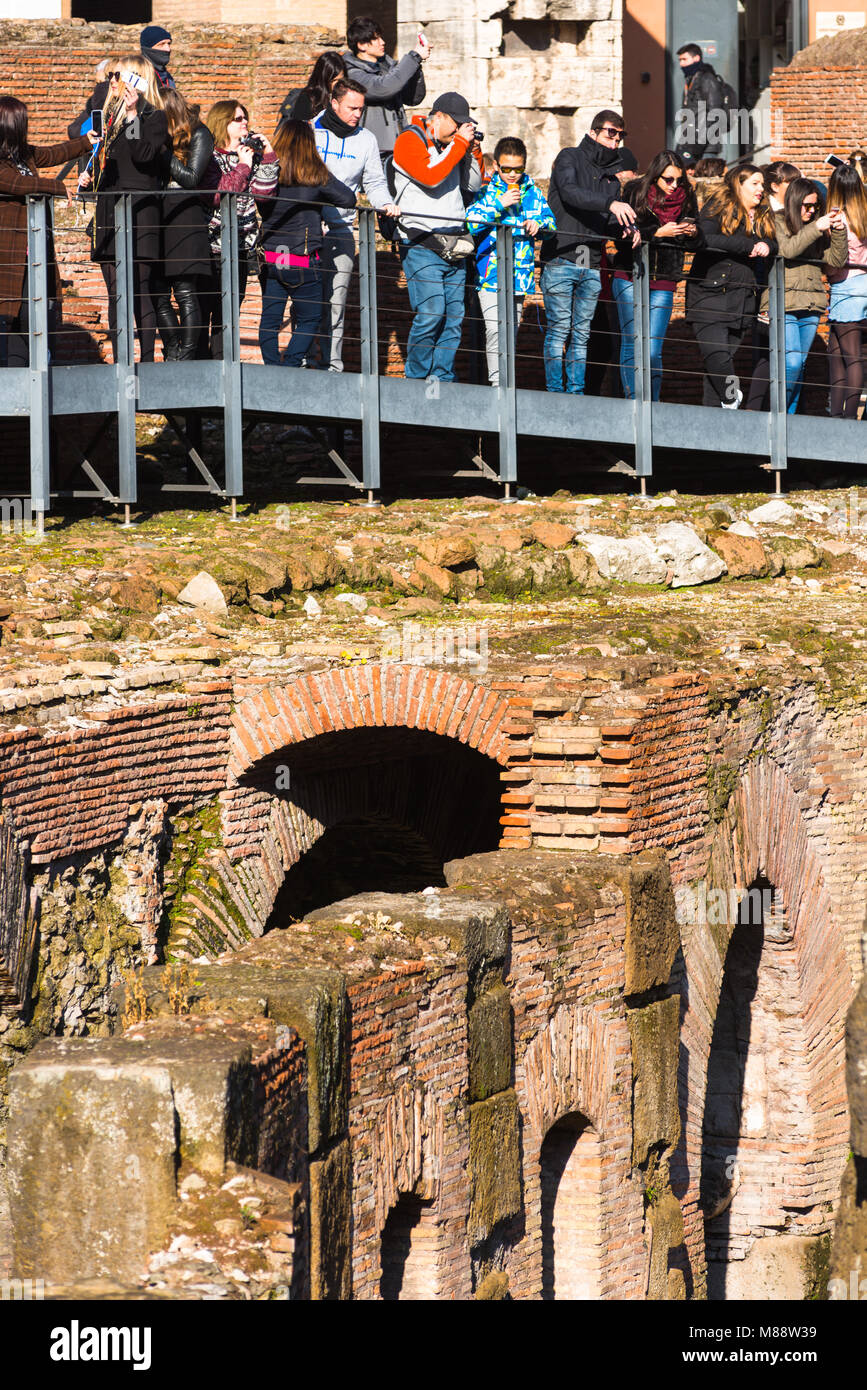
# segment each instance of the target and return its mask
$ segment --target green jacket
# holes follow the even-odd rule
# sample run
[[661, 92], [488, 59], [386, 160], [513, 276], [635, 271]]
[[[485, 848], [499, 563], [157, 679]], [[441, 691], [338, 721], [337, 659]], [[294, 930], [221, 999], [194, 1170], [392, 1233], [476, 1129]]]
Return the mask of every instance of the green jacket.
[[[791, 313], [801, 311], [822, 313], [828, 305], [828, 294], [823, 282], [821, 261], [832, 267], [845, 265], [848, 257], [848, 243], [846, 231], [833, 230], [829, 233], [822, 232], [814, 223], [804, 225], [795, 235], [789, 232], [783, 210], [775, 214], [776, 236], [779, 254], [785, 262], [785, 311]], [[768, 312], [769, 294], [766, 286], [761, 295], [760, 312]]]

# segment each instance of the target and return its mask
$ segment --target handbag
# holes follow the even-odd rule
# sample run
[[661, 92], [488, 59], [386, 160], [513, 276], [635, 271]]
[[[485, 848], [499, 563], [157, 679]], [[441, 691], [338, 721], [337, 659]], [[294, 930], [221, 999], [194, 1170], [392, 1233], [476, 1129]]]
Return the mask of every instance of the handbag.
[[426, 247], [434, 252], [447, 262], [454, 263], [464, 260], [475, 251], [475, 243], [472, 237], [465, 233], [450, 234], [431, 232], [412, 239], [409, 243], [410, 246], [420, 245]]

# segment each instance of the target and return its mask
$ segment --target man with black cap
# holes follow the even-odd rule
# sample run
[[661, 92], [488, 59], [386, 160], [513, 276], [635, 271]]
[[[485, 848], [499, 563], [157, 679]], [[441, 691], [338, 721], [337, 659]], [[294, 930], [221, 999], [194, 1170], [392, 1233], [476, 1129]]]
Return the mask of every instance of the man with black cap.
[[161, 89], [175, 89], [176, 84], [168, 69], [172, 44], [171, 34], [164, 28], [153, 24], [144, 28], [140, 37], [141, 54], [155, 67], [157, 83]]
[[399, 248], [414, 316], [407, 344], [405, 377], [454, 381], [454, 360], [461, 338], [467, 258], [475, 247], [466, 230], [465, 208], [482, 187], [482, 169], [477, 153], [476, 127], [465, 98], [454, 91], [438, 96], [426, 120], [416, 120], [398, 136], [394, 148], [395, 201], [400, 205]]

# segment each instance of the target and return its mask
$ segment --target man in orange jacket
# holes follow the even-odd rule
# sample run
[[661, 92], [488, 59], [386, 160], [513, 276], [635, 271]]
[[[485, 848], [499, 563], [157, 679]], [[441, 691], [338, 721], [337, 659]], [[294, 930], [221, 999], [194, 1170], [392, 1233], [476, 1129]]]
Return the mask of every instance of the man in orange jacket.
[[467, 258], [475, 249], [465, 227], [465, 209], [482, 187], [481, 165], [477, 155], [476, 127], [465, 98], [451, 91], [437, 98], [426, 120], [412, 125], [398, 136], [394, 149], [395, 200], [400, 206], [398, 242], [414, 316], [407, 344], [405, 377], [455, 381], [454, 362], [461, 335]]

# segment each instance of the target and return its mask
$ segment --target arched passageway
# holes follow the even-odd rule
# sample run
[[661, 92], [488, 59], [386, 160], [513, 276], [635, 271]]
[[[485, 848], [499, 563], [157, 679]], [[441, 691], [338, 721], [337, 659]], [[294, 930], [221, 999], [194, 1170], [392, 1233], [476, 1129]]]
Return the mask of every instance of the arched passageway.
[[448, 860], [495, 849], [500, 840], [501, 789], [498, 765], [491, 759], [450, 739], [417, 730], [359, 729], [313, 739], [300, 746], [282, 749], [268, 769], [257, 767], [254, 780], [262, 788], [272, 778], [276, 799], [271, 816], [279, 841], [290, 850], [284, 859], [286, 873], [268, 919], [269, 929], [348, 896], [365, 892], [407, 892], [444, 885], [443, 866]]
[[541, 1148], [542, 1264], [542, 1297], [546, 1300], [573, 1300], [598, 1299], [601, 1295], [602, 1238], [601, 1231], [601, 1154], [598, 1136], [585, 1116], [574, 1113], [561, 1119], [549, 1129]]
[[811, 1041], [816, 1010], [804, 989], [802, 956], [782, 896], [766, 879], [759, 877], [744, 897], [728, 948], [710, 1052], [703, 1126], [701, 1197], [704, 1219], [709, 1299], [804, 1298], [813, 1292], [811, 1269], [819, 1267], [832, 1213], [825, 1190], [815, 1179], [816, 1159], [832, 1138], [841, 1141], [846, 1104], [837, 1104], [835, 1117], [821, 1058]]
[[439, 1294], [438, 1266], [440, 1237], [440, 1228], [435, 1219], [432, 1203], [409, 1194], [402, 1194], [388, 1216], [382, 1233], [380, 1294], [383, 1301], [415, 1300], [434, 1300]]

